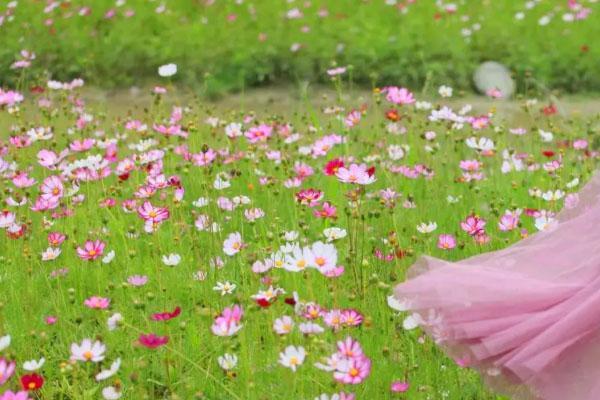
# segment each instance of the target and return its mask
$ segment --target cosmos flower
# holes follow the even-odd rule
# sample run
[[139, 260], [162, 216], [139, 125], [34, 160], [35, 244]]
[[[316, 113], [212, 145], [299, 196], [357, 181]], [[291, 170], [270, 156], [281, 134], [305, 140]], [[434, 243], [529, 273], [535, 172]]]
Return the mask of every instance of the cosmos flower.
[[234, 232], [229, 235], [223, 244], [223, 251], [227, 256], [232, 256], [240, 252], [245, 246], [244, 242], [242, 240], [241, 234], [238, 232]]
[[138, 341], [141, 345], [147, 348], [154, 349], [166, 345], [169, 341], [168, 336], [158, 336], [153, 333], [148, 334], [140, 334]]
[[306, 350], [301, 346], [287, 346], [284, 351], [279, 354], [279, 363], [285, 367], [289, 367], [292, 371], [296, 372], [297, 368], [303, 363], [306, 356]]
[[91, 339], [84, 339], [80, 344], [74, 343], [71, 344], [71, 360], [75, 361], [90, 362], [98, 363], [104, 359], [104, 354], [106, 350], [106, 346], [99, 341], [94, 341], [93, 343]]
[[92, 241], [87, 239], [83, 247], [77, 247], [76, 251], [78, 255], [81, 259], [91, 261], [95, 260], [103, 255], [103, 252], [106, 245], [104, 241], [98, 240]]

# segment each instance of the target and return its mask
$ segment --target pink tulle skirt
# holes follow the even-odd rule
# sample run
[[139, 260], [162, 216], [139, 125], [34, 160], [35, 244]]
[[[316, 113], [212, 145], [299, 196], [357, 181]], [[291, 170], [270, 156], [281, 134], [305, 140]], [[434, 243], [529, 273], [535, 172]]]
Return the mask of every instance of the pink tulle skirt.
[[596, 174], [579, 194], [579, 204], [558, 214], [558, 223], [547, 231], [542, 231], [503, 250], [480, 255], [455, 263], [427, 257], [420, 258], [409, 271], [409, 279], [395, 288], [395, 296], [408, 310], [412, 310], [423, 329], [452, 357], [461, 364], [477, 369], [491, 388], [516, 399], [537, 400], [600, 400], [600, 174]]

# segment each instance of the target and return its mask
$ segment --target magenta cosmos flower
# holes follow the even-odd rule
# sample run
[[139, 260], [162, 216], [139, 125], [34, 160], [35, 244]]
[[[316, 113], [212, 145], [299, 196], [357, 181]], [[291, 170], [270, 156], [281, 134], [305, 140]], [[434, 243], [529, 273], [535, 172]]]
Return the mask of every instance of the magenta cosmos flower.
[[149, 334], [141, 334], [138, 340], [141, 345], [148, 348], [154, 349], [163, 346], [167, 344], [169, 340], [168, 336], [158, 336], [153, 333]]
[[77, 247], [76, 251], [77, 251], [78, 256], [82, 259], [90, 261], [94, 260], [102, 256], [104, 251], [105, 245], [106, 245], [103, 241], [99, 240], [92, 241], [87, 239], [83, 247]]

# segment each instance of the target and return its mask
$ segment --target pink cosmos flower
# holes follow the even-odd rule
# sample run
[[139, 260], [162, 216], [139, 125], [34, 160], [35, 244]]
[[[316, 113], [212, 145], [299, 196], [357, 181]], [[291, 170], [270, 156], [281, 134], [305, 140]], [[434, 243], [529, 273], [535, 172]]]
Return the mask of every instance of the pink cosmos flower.
[[47, 200], [53, 198], [61, 198], [64, 193], [64, 188], [63, 184], [61, 180], [58, 176], [53, 176], [45, 178], [40, 187], [41, 197]]
[[456, 247], [456, 241], [453, 235], [447, 234], [443, 234], [439, 235], [438, 240], [437, 247], [444, 250], [448, 250], [452, 249]]
[[359, 124], [362, 117], [361, 111], [353, 110], [346, 117], [344, 121], [345, 125], [349, 128], [351, 128]]
[[29, 177], [27, 173], [25, 172], [20, 172], [22, 173], [17, 173], [12, 179], [13, 184], [17, 187], [20, 188], [25, 188], [33, 186], [36, 182], [37, 181], [33, 178]]
[[85, 138], [87, 139], [73, 141], [69, 146], [69, 148], [73, 151], [77, 152], [81, 152], [86, 151], [92, 148], [95, 143], [95, 140], [90, 138]]
[[18, 103], [23, 102], [24, 98], [22, 94], [18, 92], [10, 90], [5, 92], [0, 87], [0, 106], [7, 106], [11, 107]]
[[26, 391], [13, 392], [9, 389], [0, 396], [0, 400], [31, 400], [28, 395], [28, 392]]
[[363, 185], [367, 185], [372, 183], [376, 181], [374, 174], [374, 167], [369, 168], [364, 164], [351, 164], [348, 168], [344, 167], [340, 167], [336, 173], [338, 180], [342, 182], [347, 183]]
[[386, 100], [394, 104], [402, 105], [415, 103], [415, 100], [413, 95], [409, 90], [405, 88], [399, 88], [395, 86], [387, 87], [381, 91], [386, 94]]
[[104, 251], [105, 246], [105, 242], [98, 240], [93, 241], [87, 240], [83, 247], [77, 247], [76, 251], [77, 251], [78, 256], [82, 259], [91, 261], [96, 259], [102, 256]]
[[146, 200], [142, 205], [138, 207], [137, 211], [139, 216], [146, 221], [149, 221], [153, 223], [160, 223], [165, 220], [169, 218], [170, 214], [167, 208], [153, 206], [150, 202]]
[[358, 384], [362, 382], [370, 375], [371, 369], [371, 359], [365, 357], [346, 359], [339, 363], [338, 367], [334, 373], [334, 379], [339, 382], [346, 384]]
[[303, 205], [308, 205], [309, 207], [313, 207], [317, 205], [322, 198], [323, 198], [324, 194], [323, 192], [317, 189], [310, 188], [308, 189], [304, 189], [299, 192], [295, 194], [297, 202]]
[[235, 334], [242, 328], [242, 324], [240, 322], [243, 315], [243, 309], [238, 305], [233, 305], [235, 306], [225, 308], [221, 314], [215, 319], [211, 329], [214, 334], [218, 336], [231, 336]]
[[110, 299], [108, 298], [100, 297], [96, 296], [92, 296], [84, 301], [84, 305], [89, 308], [94, 309], [107, 309], [110, 305]]
[[270, 125], [262, 124], [255, 127], [251, 127], [244, 135], [250, 143], [254, 143], [263, 142], [267, 140], [272, 134], [273, 129]]
[[57, 247], [61, 245], [67, 237], [65, 235], [59, 232], [50, 232], [47, 237], [48, 243], [49, 245], [53, 247]]
[[402, 393], [406, 392], [409, 388], [410, 386], [408, 382], [399, 381], [395, 381], [391, 383], [390, 390], [395, 393]]
[[2, 357], [0, 357], [0, 386], [4, 385], [12, 376], [15, 372], [16, 364], [14, 361], [8, 361]]
[[349, 326], [358, 326], [362, 324], [363, 320], [363, 316], [357, 311], [353, 309], [347, 309], [342, 311], [341, 317], [341, 321], [344, 325]]
[[461, 228], [470, 235], [473, 236], [483, 231], [486, 224], [486, 221], [474, 215], [469, 215], [465, 220], [461, 222]]
[[507, 213], [502, 216], [499, 221], [498, 226], [501, 231], [509, 231], [513, 230], [518, 227], [519, 220], [518, 216], [511, 213]]
[[148, 282], [148, 277], [144, 275], [134, 275], [129, 277], [128, 277], [127, 281], [130, 285], [138, 287], [143, 286]]
[[328, 202], [324, 202], [322, 206], [321, 210], [314, 210], [314, 215], [319, 218], [327, 218], [336, 219], [337, 217], [337, 211], [336, 207], [332, 205]]

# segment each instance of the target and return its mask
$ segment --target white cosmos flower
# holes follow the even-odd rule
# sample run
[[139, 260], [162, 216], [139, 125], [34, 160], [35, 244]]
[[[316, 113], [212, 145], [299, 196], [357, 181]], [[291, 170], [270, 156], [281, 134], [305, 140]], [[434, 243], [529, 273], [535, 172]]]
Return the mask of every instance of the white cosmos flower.
[[111, 365], [109, 369], [105, 370], [103, 370], [95, 376], [96, 381], [100, 381], [105, 380], [115, 375], [118, 371], [121, 365], [121, 359], [117, 358]]
[[553, 133], [551, 132], [545, 131], [541, 129], [539, 129], [539, 134], [543, 142], [551, 142], [553, 139]]
[[107, 264], [111, 262], [114, 258], [115, 256], [115, 252], [116, 251], [112, 250], [106, 254], [102, 259], [102, 263]]
[[410, 306], [409, 302], [405, 300], [401, 301], [397, 299], [394, 295], [389, 295], [387, 298], [387, 302], [389, 307], [397, 311], [403, 312], [409, 310]]
[[323, 232], [324, 236], [326, 237], [328, 242], [330, 242], [336, 240], [341, 239], [347, 236], [347, 232], [345, 229], [336, 227], [332, 227], [330, 228], [326, 228]]
[[301, 332], [305, 335], [316, 334], [323, 333], [325, 330], [322, 326], [316, 323], [312, 322], [302, 322], [304, 323], [300, 323], [298, 327]]
[[236, 289], [236, 285], [227, 281], [223, 282], [217, 282], [216, 286], [212, 287], [214, 291], [221, 292], [222, 297], [223, 296], [227, 294], [231, 294]]
[[436, 230], [437, 228], [437, 223], [431, 221], [427, 223], [422, 223], [417, 226], [417, 231], [421, 233], [430, 233]]
[[123, 317], [120, 313], [116, 313], [112, 315], [107, 319], [108, 331], [113, 331], [117, 329], [121, 321], [123, 321]]
[[192, 202], [192, 205], [198, 208], [204, 207], [208, 205], [210, 201], [209, 198], [203, 197], [201, 197], [196, 200]]
[[11, 342], [11, 337], [10, 335], [7, 335], [0, 337], [0, 351], [2, 351], [9, 347]]
[[61, 250], [60, 248], [56, 248], [48, 247], [42, 254], [42, 261], [51, 261], [55, 259], [61, 254]]
[[420, 315], [416, 313], [406, 317], [403, 321], [403, 328], [406, 330], [411, 330], [416, 328], [421, 324], [422, 320], [421, 316]]
[[226, 255], [231, 256], [236, 254], [243, 248], [244, 244], [242, 240], [241, 234], [239, 232], [235, 232], [230, 234], [223, 244], [223, 250]]
[[450, 87], [445, 85], [443, 85], [439, 87], [438, 93], [439, 93], [441, 97], [447, 98], [452, 97], [453, 91], [454, 90]]
[[215, 179], [213, 186], [216, 190], [222, 190], [230, 187], [231, 185], [230, 181], [225, 177], [221, 176], [223, 175], [218, 175]]
[[171, 253], [171, 254], [162, 256], [162, 261], [165, 265], [170, 266], [177, 266], [181, 261], [181, 257], [180, 255], [175, 253]]
[[31, 360], [24, 362], [23, 367], [24, 370], [31, 372], [38, 370], [43, 366], [45, 362], [45, 357], [44, 359], [43, 357], [38, 360]]
[[548, 191], [542, 194], [542, 198], [547, 201], [555, 201], [559, 200], [563, 197], [565, 193], [561, 190], [557, 190], [553, 191]]
[[279, 354], [279, 363], [282, 365], [291, 369], [295, 372], [298, 366], [300, 366], [304, 361], [306, 354], [305, 349], [301, 346], [287, 346], [284, 351]]
[[107, 386], [109, 387], [105, 387], [102, 391], [102, 394], [105, 400], [117, 400], [117, 399], [121, 398], [122, 394], [118, 389], [112, 386]]
[[319, 269], [320, 271], [324, 273], [333, 269], [337, 266], [337, 251], [334, 245], [330, 244], [326, 244], [322, 242], [318, 241], [312, 245], [310, 249], [308, 263], [309, 261], [309, 266]]
[[171, 64], [166, 64], [159, 67], [158, 70], [158, 74], [162, 77], [170, 77], [176, 74], [177, 72], [177, 65], [173, 63], [169, 63]]
[[571, 189], [579, 185], [580, 182], [579, 178], [574, 178], [574, 179], [567, 183], [566, 186], [567, 188]]
[[283, 316], [281, 317], [276, 319], [273, 324], [273, 329], [277, 334], [282, 335], [289, 334], [292, 330], [294, 326], [294, 322], [292, 318], [289, 316]]
[[234, 369], [237, 365], [238, 361], [238, 357], [234, 354], [225, 353], [223, 356], [219, 356], [217, 360], [219, 365], [222, 369], [227, 371], [230, 370]]
[[535, 225], [536, 227], [539, 231], [550, 230], [557, 224], [557, 220], [553, 218], [546, 216], [542, 216], [540, 217], [535, 219]]
[[481, 138], [473, 137], [469, 137], [465, 142], [468, 147], [474, 149], [481, 151], [489, 151], [494, 150], [494, 142], [490, 139], [486, 137], [479, 137]]
[[285, 232], [284, 233], [284, 238], [286, 242], [291, 242], [295, 241], [299, 237], [299, 233], [296, 231], [287, 231]]
[[99, 341], [94, 341], [93, 343], [91, 339], [84, 339], [80, 344], [72, 343], [71, 348], [71, 360], [77, 361], [81, 361], [86, 362], [91, 361], [96, 363], [102, 361], [104, 358], [104, 354], [106, 350], [106, 346]]

